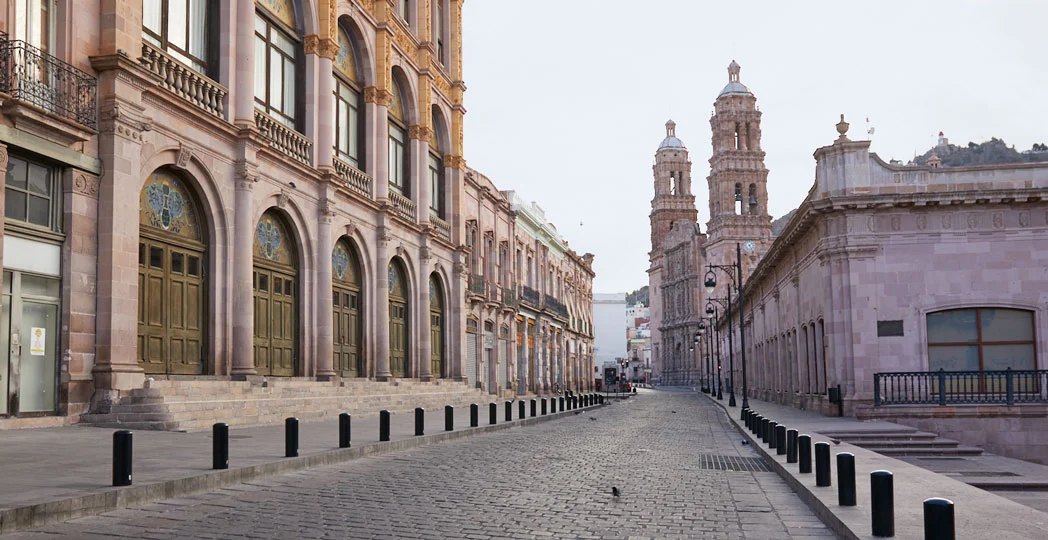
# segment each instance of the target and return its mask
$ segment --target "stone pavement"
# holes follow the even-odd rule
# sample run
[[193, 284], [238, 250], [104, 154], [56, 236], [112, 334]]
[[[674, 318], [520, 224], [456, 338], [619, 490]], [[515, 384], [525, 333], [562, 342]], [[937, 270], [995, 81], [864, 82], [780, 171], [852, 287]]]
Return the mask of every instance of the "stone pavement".
[[[830, 537], [834, 536], [776, 474], [769, 471], [731, 427], [724, 412], [700, 394], [643, 390], [633, 399], [552, 421], [273, 477], [219, 489], [209, 493], [177, 498], [14, 534], [12, 539], [123, 537], [159, 539], [178, 538], [660, 538], [772, 539]], [[621, 488], [621, 497], [611, 496], [612, 485]]]

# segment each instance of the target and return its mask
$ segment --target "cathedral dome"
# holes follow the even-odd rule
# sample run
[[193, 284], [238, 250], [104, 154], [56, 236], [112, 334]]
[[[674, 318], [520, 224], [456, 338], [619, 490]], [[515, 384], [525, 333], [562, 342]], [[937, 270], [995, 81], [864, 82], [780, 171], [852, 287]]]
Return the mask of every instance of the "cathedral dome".
[[659, 145], [658, 150], [668, 149], [673, 148], [686, 150], [685, 143], [675, 136], [675, 123], [670, 119], [666, 124], [667, 135]]
[[752, 94], [746, 86], [739, 81], [739, 75], [742, 67], [734, 60], [728, 65], [729, 78], [729, 82], [720, 93], [718, 97], [724, 96], [741, 95], [745, 95], [752, 96]]

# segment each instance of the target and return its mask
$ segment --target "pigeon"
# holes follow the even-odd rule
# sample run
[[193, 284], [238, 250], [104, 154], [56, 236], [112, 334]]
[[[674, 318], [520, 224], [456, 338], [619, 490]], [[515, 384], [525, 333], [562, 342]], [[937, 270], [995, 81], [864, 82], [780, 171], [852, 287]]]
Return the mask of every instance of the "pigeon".
[[839, 445], [841, 442], [841, 440], [837, 439], [832, 439], [831, 437], [831, 441], [836, 445]]
[[596, 421], [598, 419], [595, 417], [590, 417], [588, 418], [592, 421]]
[[671, 413], [675, 414], [678, 412], [674, 410], [675, 411], [671, 411]]
[[750, 443], [746, 440], [742, 440], [741, 442], [743, 445], [747, 445]]
[[615, 497], [619, 497], [620, 495], [620, 490], [616, 487], [613, 486], [612, 489], [612, 495]]
[[582, 411], [576, 411], [574, 414], [576, 415], [581, 414]]

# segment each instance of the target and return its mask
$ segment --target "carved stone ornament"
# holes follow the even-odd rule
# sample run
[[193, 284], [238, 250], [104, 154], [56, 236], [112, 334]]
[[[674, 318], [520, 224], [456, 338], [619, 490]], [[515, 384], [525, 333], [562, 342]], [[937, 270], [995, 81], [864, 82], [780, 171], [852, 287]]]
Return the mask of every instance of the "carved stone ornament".
[[465, 277], [466, 273], [466, 266], [461, 262], [454, 262], [453, 265], [453, 270], [454, 274]]
[[91, 176], [78, 171], [74, 173], [73, 184], [73, 191], [78, 194], [97, 199], [98, 195], [99, 186], [97, 177]]
[[403, 245], [398, 245], [395, 250], [397, 255], [401, 257], [405, 257], [407, 253], [407, 252]]
[[420, 259], [424, 261], [430, 261], [433, 257], [431, 251], [428, 247], [422, 246], [424, 247], [420, 247]]
[[973, 229], [977, 227], [978, 223], [978, 215], [974, 213], [970, 213], [967, 215], [966, 222], [968, 229]]
[[8, 152], [5, 146], [0, 145], [0, 167], [6, 170], [8, 159]]
[[185, 146], [180, 144], [180, 147], [176, 158], [176, 162], [172, 165], [176, 168], [182, 170], [186, 169], [193, 154], [191, 149]]
[[917, 228], [920, 230], [925, 230], [927, 225], [927, 217], [922, 214], [917, 216], [916, 221]]
[[303, 42], [303, 49], [305, 54], [316, 54], [317, 52], [320, 39], [318, 35], [314, 34], [309, 34], [304, 37]]
[[277, 207], [282, 209], [286, 207], [290, 197], [288, 192], [282, 189], [277, 199]]
[[890, 226], [892, 231], [899, 231], [901, 228], [901, 216], [892, 216], [890, 222]]
[[393, 95], [391, 91], [372, 86], [364, 88], [364, 98], [366, 103], [374, 103], [380, 106], [388, 107], [392, 102]]
[[945, 229], [952, 229], [952, 216], [949, 214], [947, 214], [942, 216], [941, 220], [942, 228]]
[[1020, 226], [1024, 227], [1028, 227], [1030, 223], [1030, 215], [1029, 211], [1020, 211], [1018, 218]]
[[1004, 227], [1004, 218], [1002, 213], [998, 212], [993, 214], [992, 219], [993, 228], [1000, 229]]
[[113, 133], [123, 138], [136, 142], [142, 142], [142, 132], [151, 130], [151, 123], [147, 121], [133, 116], [122, 110], [119, 102], [114, 101], [108, 108], [102, 110], [100, 114], [100, 131], [109, 133]]
[[871, 216], [870, 215], [867, 219], [867, 227], [870, 232], [876, 232], [876, 224], [875, 217]]
[[409, 126], [409, 139], [419, 140], [427, 143], [431, 140], [433, 133], [432, 129], [426, 126], [418, 125]]
[[444, 165], [451, 168], [460, 169], [465, 168], [466, 163], [463, 157], [449, 154], [444, 156]]

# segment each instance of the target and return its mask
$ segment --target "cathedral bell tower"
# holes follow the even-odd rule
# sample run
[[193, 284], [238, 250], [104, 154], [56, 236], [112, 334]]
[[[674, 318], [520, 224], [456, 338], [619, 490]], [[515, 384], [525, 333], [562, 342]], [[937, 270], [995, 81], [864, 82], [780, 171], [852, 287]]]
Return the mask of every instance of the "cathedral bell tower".
[[652, 211], [650, 215], [652, 260], [661, 252], [662, 242], [670, 231], [674, 222], [683, 220], [694, 224], [697, 220], [697, 212], [691, 188], [691, 163], [688, 156], [688, 151], [681, 140], [675, 136], [675, 123], [670, 119], [666, 124], [666, 136], [657, 149], [653, 167], [655, 195], [651, 203]]
[[[709, 191], [710, 220], [707, 225], [706, 260], [713, 264], [733, 264], [736, 260], [736, 243], [742, 244], [743, 279], [748, 277], [771, 243], [771, 217], [768, 213], [767, 170], [763, 161], [765, 154], [761, 148], [760, 112], [756, 104], [756, 98], [740, 80], [740, 66], [733, 60], [728, 67], [729, 80], [716, 99], [711, 120], [713, 153], [709, 161], [711, 169], [708, 179]], [[724, 296], [722, 276], [718, 276], [718, 296]]]

